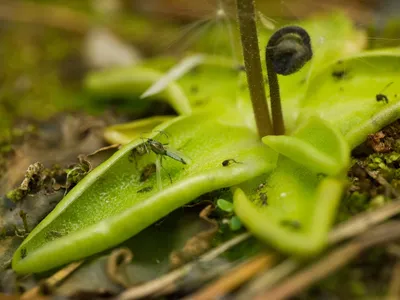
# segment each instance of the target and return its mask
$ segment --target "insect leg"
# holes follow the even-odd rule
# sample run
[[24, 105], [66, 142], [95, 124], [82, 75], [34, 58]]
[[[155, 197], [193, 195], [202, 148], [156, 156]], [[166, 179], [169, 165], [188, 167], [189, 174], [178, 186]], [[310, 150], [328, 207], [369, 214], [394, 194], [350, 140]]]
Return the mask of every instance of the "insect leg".
[[163, 156], [160, 156], [160, 165], [162, 169], [166, 172], [170, 180], [171, 185], [172, 183], [172, 179], [168, 171], [163, 167], [162, 162]]
[[162, 189], [161, 171], [161, 157], [163, 156], [157, 155], [156, 160], [156, 178], [158, 190], [161, 191]]

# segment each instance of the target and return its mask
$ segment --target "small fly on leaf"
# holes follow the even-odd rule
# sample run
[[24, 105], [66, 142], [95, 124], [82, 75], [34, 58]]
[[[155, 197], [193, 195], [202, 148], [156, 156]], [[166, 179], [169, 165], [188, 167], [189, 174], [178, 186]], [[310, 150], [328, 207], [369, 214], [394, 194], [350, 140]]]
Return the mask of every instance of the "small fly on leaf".
[[240, 164], [243, 162], [239, 162], [234, 159], [227, 159], [222, 162], [222, 166], [226, 167], [227, 166], [231, 165], [233, 163]]
[[[151, 151], [157, 155], [156, 164], [156, 172], [157, 184], [160, 191], [162, 188], [160, 168], [165, 169], [162, 165], [162, 160], [164, 157], [168, 157], [177, 161], [185, 165], [188, 163], [188, 159], [183, 157], [185, 156], [178, 151], [166, 146], [169, 144], [164, 144], [154, 139], [148, 138], [142, 138], [143, 142], [142, 144], [137, 146], [134, 150], [137, 155], [143, 155]], [[167, 137], [169, 136], [166, 133], [162, 131], [159, 132]], [[172, 179], [169, 173], [167, 173], [172, 184]]]
[[181, 154], [176, 151], [166, 147], [164, 146], [167, 144], [163, 144], [153, 139], [148, 138], [145, 144], [143, 145], [145, 145], [151, 149], [155, 154], [169, 157], [186, 165], [187, 163], [185, 159], [181, 156]]
[[381, 92], [376, 95], [376, 101], [379, 102], [383, 102], [387, 104], [388, 104], [389, 100], [387, 96], [384, 94], [383, 93], [387, 88], [393, 84], [393, 82], [391, 82], [385, 86], [382, 90]]

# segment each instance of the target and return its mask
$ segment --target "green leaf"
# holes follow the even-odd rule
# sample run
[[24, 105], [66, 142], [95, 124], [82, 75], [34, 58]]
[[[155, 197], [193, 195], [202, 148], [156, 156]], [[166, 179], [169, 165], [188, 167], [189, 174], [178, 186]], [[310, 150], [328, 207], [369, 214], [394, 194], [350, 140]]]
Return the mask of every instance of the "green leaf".
[[233, 216], [230, 220], [229, 224], [230, 228], [232, 231], [236, 231], [240, 229], [242, 226], [240, 219], [236, 216]]
[[233, 212], [233, 203], [230, 202], [223, 199], [218, 199], [217, 202], [217, 206], [222, 210], [229, 213]]
[[[308, 255], [318, 252], [324, 246], [327, 233], [334, 219], [344, 185], [344, 181], [332, 176], [324, 178], [324, 174], [343, 176], [348, 167], [350, 151], [342, 135], [332, 128], [330, 124], [317, 117], [311, 117], [291, 136], [268, 136], [263, 138], [264, 142], [280, 153], [276, 170], [269, 177], [264, 179], [267, 187], [253, 188], [250, 183], [242, 189], [236, 190], [234, 194], [234, 210], [246, 227], [266, 242], [270, 242], [281, 250], [299, 255]], [[263, 196], [268, 201], [261, 201]], [[253, 186], [260, 181], [256, 180]]]
[[269, 178], [265, 178], [269, 184], [266, 192], [268, 199], [267, 205], [258, 204], [254, 198], [258, 196], [248, 182], [248, 187], [237, 188], [234, 193], [234, 206], [235, 212], [245, 227], [262, 240], [288, 253], [304, 256], [315, 254], [323, 248], [326, 242], [326, 236], [334, 220], [343, 189], [343, 182], [334, 178], [319, 179], [318, 175], [308, 170], [304, 167], [286, 158], [280, 157], [276, 171]]
[[[134, 235], [177, 208], [205, 193], [217, 189], [234, 185], [274, 169], [277, 155], [262, 144], [256, 134], [245, 127], [232, 127], [221, 122], [216, 116], [206, 112], [178, 118], [165, 124], [160, 128], [170, 136], [169, 144], [193, 160], [187, 166], [168, 158], [163, 159], [161, 174], [163, 190], [158, 190], [154, 173], [143, 180], [142, 173], [147, 166], [155, 161], [154, 153], [132, 158], [132, 152], [142, 141], [136, 140], [128, 144], [118, 151], [109, 159], [86, 176], [31, 233], [16, 252], [13, 259], [13, 269], [19, 273], [40, 272], [90, 255], [116, 245]], [[223, 166], [222, 161], [234, 157], [243, 163]], [[150, 137], [160, 141], [163, 135], [157, 133]]]
[[152, 69], [136, 66], [132, 67], [119, 68], [91, 73], [86, 79], [85, 82], [86, 89], [94, 96], [102, 98], [111, 97], [126, 97], [140, 102], [152, 100], [162, 100], [166, 101], [180, 114], [191, 114], [191, 107], [186, 95], [176, 83], [172, 82], [158, 95], [151, 96], [143, 100], [139, 99], [140, 95], [155, 82], [161, 78], [163, 74]]
[[193, 110], [204, 109], [217, 109], [223, 112], [226, 107], [231, 108], [235, 106], [237, 97], [241, 88], [246, 88], [245, 84], [239, 86], [239, 76], [242, 72], [233, 62], [222, 57], [206, 57], [203, 64], [200, 65], [190, 72], [180, 78], [177, 82], [182, 88], [188, 96], [190, 102], [192, 106]]
[[158, 81], [166, 79], [162, 72], [167, 71], [172, 68], [177, 61], [166, 58], [153, 60], [147, 62], [140, 66], [117, 68], [110, 70], [100, 71], [89, 74], [85, 81], [86, 88], [94, 97], [101, 98], [109, 98], [120, 97], [129, 99], [134, 103], [138, 103], [156, 100], [162, 100], [167, 102], [180, 114], [190, 114], [193, 109], [203, 109], [213, 107], [220, 110], [222, 106], [233, 106], [239, 89], [237, 82], [240, 70], [234, 65], [232, 61], [223, 57], [214, 57], [203, 55], [204, 58], [202, 63], [186, 73], [182, 74], [176, 81], [169, 82], [167, 86], [158, 93], [142, 99], [139, 98], [148, 88]]
[[112, 144], [126, 144], [133, 140], [138, 139], [142, 137], [143, 133], [148, 133], [152, 131], [155, 127], [161, 125], [161, 124], [170, 120], [175, 117], [169, 116], [156, 116], [148, 118], [137, 120], [128, 123], [113, 125], [106, 128], [104, 132], [104, 136], [105, 140]]
[[[397, 119], [400, 112], [400, 84], [398, 72], [400, 68], [400, 49], [387, 49], [364, 52], [351, 58], [339, 60], [327, 66], [311, 80], [309, 89], [301, 104], [300, 113], [304, 116], [317, 114], [322, 118], [328, 121], [341, 131], [352, 148], [356, 146], [366, 139], [367, 135], [375, 132]], [[377, 101], [377, 94], [384, 94], [389, 99], [388, 103]]]
[[317, 173], [321, 173], [331, 175], [336, 175], [345, 171], [349, 164], [349, 148], [346, 142], [339, 132], [332, 127], [329, 123], [315, 116], [311, 117], [290, 136], [267, 136], [263, 138], [263, 142], [276, 151], [281, 154]]

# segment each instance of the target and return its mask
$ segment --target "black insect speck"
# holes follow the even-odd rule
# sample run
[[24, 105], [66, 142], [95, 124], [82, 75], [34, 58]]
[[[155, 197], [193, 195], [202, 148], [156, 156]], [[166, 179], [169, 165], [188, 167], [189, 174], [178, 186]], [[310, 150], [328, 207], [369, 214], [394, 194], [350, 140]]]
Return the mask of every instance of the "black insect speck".
[[389, 82], [382, 90], [382, 91], [377, 94], [375, 98], [377, 102], [383, 102], [387, 104], [389, 101], [388, 97], [384, 94], [383, 93], [386, 89], [390, 87], [394, 82]]
[[26, 248], [21, 248], [21, 252], [20, 250], [21, 255], [21, 259], [23, 259], [27, 256], [27, 252]]
[[332, 76], [335, 78], [333, 79], [340, 80], [344, 79], [347, 74], [348, 73], [344, 70], [336, 70], [332, 72]]
[[232, 163], [241, 164], [241, 162], [239, 162], [234, 159], [227, 159], [222, 162], [222, 166], [226, 167], [227, 166], [231, 165]]
[[388, 97], [384, 94], [377, 94], [376, 97], [376, 101], [379, 102], [383, 102], [387, 104], [389, 101]]

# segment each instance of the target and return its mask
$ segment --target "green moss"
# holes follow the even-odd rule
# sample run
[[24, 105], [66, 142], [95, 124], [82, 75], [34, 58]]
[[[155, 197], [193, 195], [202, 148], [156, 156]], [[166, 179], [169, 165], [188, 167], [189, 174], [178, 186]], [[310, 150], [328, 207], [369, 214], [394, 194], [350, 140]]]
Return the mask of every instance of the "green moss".
[[70, 168], [65, 170], [66, 174], [66, 189], [68, 190], [74, 186], [80, 181], [87, 175], [87, 173], [91, 171], [92, 167], [90, 163], [83, 154], [78, 157], [79, 163], [75, 164]]
[[365, 162], [368, 169], [373, 170], [383, 170], [393, 174], [397, 168], [400, 162], [400, 154], [396, 152], [390, 152], [388, 153], [376, 153], [371, 155], [367, 158]]
[[356, 214], [367, 209], [368, 207], [369, 197], [368, 195], [364, 193], [354, 192], [347, 196], [342, 200], [336, 222], [339, 223], [347, 220]]
[[43, 185], [45, 177], [43, 173], [44, 168], [42, 164], [38, 162], [30, 165], [27, 170], [25, 174], [25, 178], [24, 179], [19, 187], [7, 193], [6, 196], [11, 200], [15, 202], [19, 201], [29, 193], [33, 193], [41, 189]]
[[[23, 199], [26, 195], [31, 194], [35, 194], [41, 190], [45, 190], [47, 192], [51, 192], [58, 189], [60, 187], [64, 187], [66, 179], [67, 174], [65, 169], [63, 169], [60, 165], [56, 164], [49, 168], [45, 168], [42, 164], [37, 162], [29, 166], [24, 176], [24, 179], [20, 185], [20, 186], [6, 193], [6, 197], [13, 202], [17, 202]], [[74, 184], [83, 178], [86, 173], [81, 173], [79, 176], [77, 175], [73, 177], [74, 181]]]
[[21, 200], [22, 198], [26, 196], [27, 193], [28, 192], [19, 188], [17, 188], [7, 193], [6, 196], [9, 199], [14, 202], [17, 202]]

